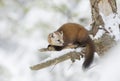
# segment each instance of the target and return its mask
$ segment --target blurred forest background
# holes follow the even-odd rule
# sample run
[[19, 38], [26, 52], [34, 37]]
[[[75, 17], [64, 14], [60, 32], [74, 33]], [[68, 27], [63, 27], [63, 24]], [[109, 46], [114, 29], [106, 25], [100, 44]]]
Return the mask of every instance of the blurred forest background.
[[[67, 22], [74, 22], [79, 23], [83, 25], [88, 29], [89, 25], [92, 23], [91, 18], [91, 12], [89, 0], [0, 0], [0, 81], [59, 81], [77, 81], [81, 78], [77, 78], [81, 76], [81, 73], [79, 70], [81, 66], [79, 62], [73, 65], [71, 69], [69, 69], [71, 62], [69, 61], [59, 64], [52, 70], [53, 67], [44, 69], [39, 71], [31, 71], [29, 67], [34, 64], [38, 63], [42, 60], [50, 56], [49, 54], [41, 53], [38, 52], [38, 49], [43, 47], [47, 47], [48, 44], [47, 39], [48, 34], [54, 31], [60, 27], [63, 24]], [[117, 2], [118, 9], [118, 13], [120, 13], [120, 1], [116, 0]], [[82, 75], [83, 79], [85, 75]]]

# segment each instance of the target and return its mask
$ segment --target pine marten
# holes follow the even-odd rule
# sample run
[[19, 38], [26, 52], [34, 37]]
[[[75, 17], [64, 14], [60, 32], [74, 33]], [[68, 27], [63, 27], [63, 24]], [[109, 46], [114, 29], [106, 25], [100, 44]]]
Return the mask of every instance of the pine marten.
[[74, 46], [77, 47], [86, 47], [87, 51], [88, 52], [84, 55], [85, 59], [84, 63], [83, 64], [83, 68], [85, 69], [89, 67], [93, 60], [94, 56], [95, 49], [94, 44], [92, 40], [89, 35], [88, 31], [82, 26], [78, 24], [74, 23], [67, 23], [63, 25], [58, 29], [58, 30], [48, 35], [48, 41], [49, 43], [48, 48], [52, 47], [53, 48], [57, 51], [59, 51], [65, 48], [73, 45], [74, 48]]

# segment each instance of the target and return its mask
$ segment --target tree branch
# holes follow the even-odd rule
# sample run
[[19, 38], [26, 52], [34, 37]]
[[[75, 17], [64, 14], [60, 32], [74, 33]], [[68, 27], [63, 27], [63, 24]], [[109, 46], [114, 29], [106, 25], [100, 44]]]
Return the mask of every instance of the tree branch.
[[[75, 59], [80, 60], [80, 56], [84, 57], [83, 56], [83, 53], [81, 52], [82, 53], [78, 52], [77, 52], [73, 51], [75, 52], [70, 52], [57, 58], [52, 59], [45, 62], [43, 62], [39, 64], [35, 65], [31, 67], [30, 66], [31, 70], [39, 70], [53, 65], [57, 64], [66, 60], [71, 59], [72, 62], [75, 62]], [[46, 48], [42, 48], [44, 49], [39, 49], [43, 52], [44, 51], [48, 51], [48, 49]]]

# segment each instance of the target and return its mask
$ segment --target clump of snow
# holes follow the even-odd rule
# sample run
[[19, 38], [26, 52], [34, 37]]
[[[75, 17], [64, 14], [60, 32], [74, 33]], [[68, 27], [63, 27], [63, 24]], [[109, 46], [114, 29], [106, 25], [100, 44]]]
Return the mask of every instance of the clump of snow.
[[98, 31], [94, 38], [92, 39], [97, 39], [101, 37], [103, 34], [104, 33], [106, 32], [103, 30], [98, 30]]
[[109, 33], [110, 35], [115, 37], [115, 40], [119, 40], [120, 38], [120, 31], [119, 26], [120, 22], [120, 18], [118, 14], [110, 14], [109, 16], [105, 17], [103, 17], [104, 23], [105, 23], [105, 27]]
[[[104, 16], [101, 12], [101, 15], [103, 19], [105, 25], [104, 25], [106, 30], [108, 31], [108, 32], [111, 37], [115, 37], [113, 38], [117, 41], [120, 40], [120, 30], [119, 26], [120, 22], [120, 18], [119, 15], [114, 13], [113, 15], [113, 13], [108, 16]], [[101, 37], [105, 32], [104, 30], [98, 30], [97, 34], [95, 35], [94, 39], [97, 39]], [[103, 28], [101, 26], [98, 27]]]

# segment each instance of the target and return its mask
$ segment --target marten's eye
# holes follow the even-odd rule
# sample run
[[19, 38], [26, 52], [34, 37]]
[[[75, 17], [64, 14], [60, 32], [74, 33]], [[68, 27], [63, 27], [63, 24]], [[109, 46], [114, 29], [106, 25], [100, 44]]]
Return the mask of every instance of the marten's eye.
[[60, 42], [60, 40], [56, 40], [59, 42]]
[[60, 43], [62, 42], [58, 39], [57, 41]]

